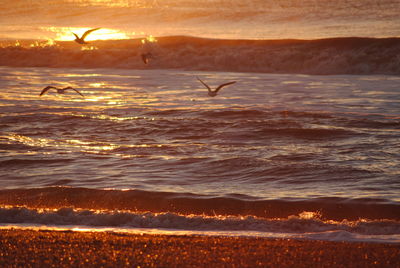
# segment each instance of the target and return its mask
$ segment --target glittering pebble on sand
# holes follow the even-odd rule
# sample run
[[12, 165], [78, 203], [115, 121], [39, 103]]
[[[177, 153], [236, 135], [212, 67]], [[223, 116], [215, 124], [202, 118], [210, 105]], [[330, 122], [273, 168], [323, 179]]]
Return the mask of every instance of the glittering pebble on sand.
[[197, 78], [208, 90], [208, 95], [212, 97], [215, 97], [220, 89], [225, 86], [230, 85], [236, 83], [236, 81], [234, 81], [222, 84], [217, 87], [214, 91], [205, 83], [200, 79], [197, 76]]
[[75, 91], [83, 97], [85, 96], [82, 94], [77, 90], [71, 87], [59, 88], [52, 86], [48, 86], [44, 88], [41, 92], [39, 96], [41, 96], [48, 91], [48, 90], [53, 89], [57, 90], [57, 93], [60, 94], [64, 94], [66, 90], [71, 89]]
[[83, 39], [87, 38], [85, 37], [92, 32], [97, 30], [101, 28], [95, 28], [93, 29], [88, 30], [81, 36], [83, 37], [79, 37], [77, 34], [73, 33], [77, 39], [73, 40], [80, 44], [89, 44]]

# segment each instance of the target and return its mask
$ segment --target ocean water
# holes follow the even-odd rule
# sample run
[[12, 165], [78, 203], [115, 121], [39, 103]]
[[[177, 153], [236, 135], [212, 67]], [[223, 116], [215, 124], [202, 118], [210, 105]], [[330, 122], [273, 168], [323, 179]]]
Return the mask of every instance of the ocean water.
[[[30, 3], [7, 2], [1, 10], [0, 33], [0, 226], [5, 227], [43, 228], [184, 234], [241, 235], [355, 241], [400, 242], [400, 75], [399, 3], [395, 1], [337, 1], [251, 1], [246, 5], [238, 1], [207, 1], [208, 5], [190, 1], [74, 1], [46, 1]], [[70, 33], [103, 26], [93, 37], [85, 47], [74, 43]], [[210, 97], [197, 77], [214, 87], [231, 80], [237, 83], [223, 88], [216, 97]], [[48, 85], [76, 88], [84, 97], [71, 90], [59, 95], [53, 89], [39, 97], [41, 90]], [[154, 56], [145, 65], [139, 55], [149, 52]]]

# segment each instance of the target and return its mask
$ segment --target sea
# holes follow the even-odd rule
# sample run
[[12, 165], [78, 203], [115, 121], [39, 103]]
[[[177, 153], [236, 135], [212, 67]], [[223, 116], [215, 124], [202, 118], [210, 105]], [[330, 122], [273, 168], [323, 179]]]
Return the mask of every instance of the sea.
[[[243, 236], [336, 241], [361, 241], [371, 243], [400, 243], [400, 2], [392, 0], [248, 0], [120, 0], [25, 0], [21, 1], [2, 1], [0, 9], [0, 228], [10, 228], [193, 235]], [[236, 82], [221, 89], [216, 97], [210, 97], [200, 80], [213, 88], [228, 82]], [[87, 45], [74, 42], [74, 34], [81, 35], [91, 28], [99, 28], [86, 36]], [[73, 87], [60, 94], [52, 88], [40, 96], [46, 86]], [[148, 55], [148, 62], [141, 60], [144, 54]]]

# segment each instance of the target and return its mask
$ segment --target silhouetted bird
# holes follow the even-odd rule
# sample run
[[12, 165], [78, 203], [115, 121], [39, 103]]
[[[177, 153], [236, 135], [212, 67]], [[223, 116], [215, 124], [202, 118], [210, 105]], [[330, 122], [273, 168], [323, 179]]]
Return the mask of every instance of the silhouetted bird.
[[152, 53], [148, 52], [149, 53], [142, 53], [141, 56], [142, 59], [145, 64], [146, 64], [148, 63], [150, 58], [154, 58], [153, 57]]
[[208, 90], [208, 95], [212, 97], [215, 97], [220, 89], [225, 86], [230, 85], [236, 83], [236, 81], [234, 81], [226, 83], [219, 85], [213, 92], [210, 87], [200, 79], [197, 76], [197, 78]]
[[79, 37], [77, 34], [73, 33], [75, 35], [76, 39], [73, 41], [75, 41], [80, 44], [89, 44], [83, 39], [87, 38], [85, 37], [92, 32], [97, 30], [101, 28], [94, 28], [96, 29], [91, 29], [86, 31], [82, 36], [83, 37]]
[[75, 91], [83, 97], [85, 96], [83, 95], [77, 90], [71, 87], [59, 88], [52, 86], [48, 86], [44, 88], [41, 92], [39, 96], [41, 96], [48, 91], [48, 90], [53, 89], [57, 90], [57, 93], [60, 94], [64, 94], [65, 91], [69, 89], [71, 89]]

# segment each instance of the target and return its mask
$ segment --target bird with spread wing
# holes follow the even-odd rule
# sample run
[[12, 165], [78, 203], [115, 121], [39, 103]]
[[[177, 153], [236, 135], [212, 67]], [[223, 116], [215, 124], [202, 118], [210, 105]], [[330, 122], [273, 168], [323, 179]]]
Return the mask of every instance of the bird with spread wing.
[[82, 94], [77, 90], [69, 86], [64, 88], [59, 88], [52, 86], [48, 86], [44, 88], [41, 92], [39, 96], [41, 96], [47, 92], [47, 91], [51, 89], [55, 89], [56, 90], [58, 94], [64, 94], [66, 90], [69, 90], [70, 89], [75, 91], [80, 95], [83, 97], [85, 96]]
[[74, 41], [75, 41], [80, 44], [89, 44], [83, 39], [85, 39], [87, 35], [94, 31], [101, 29], [99, 28], [95, 28], [93, 29], [87, 30], [80, 38], [77, 34], [73, 33], [75, 36], [76, 37]]
[[234, 81], [226, 83], [220, 85], [214, 90], [211, 89], [207, 84], [197, 77], [197, 78], [208, 90], [208, 95], [212, 97], [215, 97], [220, 89], [223, 87], [236, 83], [236, 81]]

